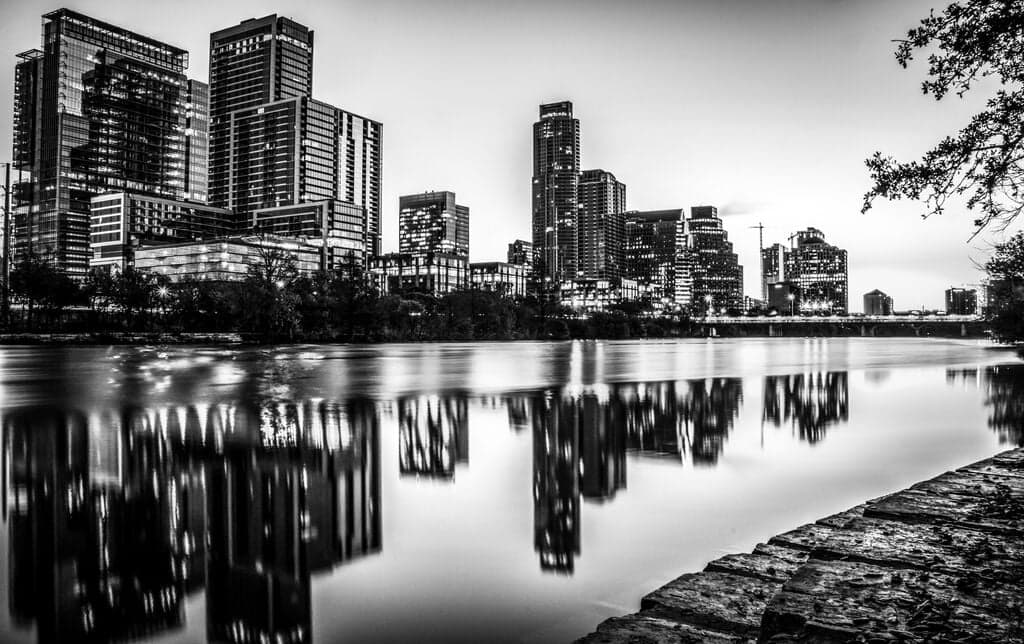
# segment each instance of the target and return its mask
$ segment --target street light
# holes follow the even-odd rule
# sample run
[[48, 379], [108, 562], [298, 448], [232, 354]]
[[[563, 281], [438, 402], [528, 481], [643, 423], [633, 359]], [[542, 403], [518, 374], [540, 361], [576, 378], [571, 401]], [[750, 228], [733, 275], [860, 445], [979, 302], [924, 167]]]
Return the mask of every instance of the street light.
[[794, 293], [790, 293], [786, 296], [790, 303], [790, 316], [792, 317], [794, 314], [794, 307], [795, 295]]
[[709, 294], [705, 296], [706, 308], [706, 317], [709, 317], [713, 312], [712, 304], [713, 300], [713, 295]]

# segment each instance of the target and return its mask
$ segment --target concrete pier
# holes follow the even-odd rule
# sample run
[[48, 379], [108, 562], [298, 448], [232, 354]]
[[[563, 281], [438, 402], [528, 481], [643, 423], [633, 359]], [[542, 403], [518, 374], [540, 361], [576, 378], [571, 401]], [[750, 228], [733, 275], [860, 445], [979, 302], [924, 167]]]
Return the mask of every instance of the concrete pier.
[[728, 555], [709, 563], [703, 572], [686, 574], [644, 597], [639, 613], [610, 619], [578, 642], [589, 644], [796, 642], [1024, 642], [1024, 449], [1015, 449], [772, 538], [747, 554]]

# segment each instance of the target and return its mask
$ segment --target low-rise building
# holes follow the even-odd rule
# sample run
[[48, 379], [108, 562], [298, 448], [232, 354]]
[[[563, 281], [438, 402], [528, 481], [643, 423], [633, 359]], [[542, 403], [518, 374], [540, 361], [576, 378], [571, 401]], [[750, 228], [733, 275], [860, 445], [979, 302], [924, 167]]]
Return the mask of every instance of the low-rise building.
[[978, 311], [978, 304], [977, 291], [974, 289], [970, 289], [953, 287], [945, 291], [945, 297], [946, 313], [953, 315], [975, 315]]
[[784, 281], [772, 283], [767, 285], [768, 301], [768, 311], [774, 310], [780, 315], [795, 315], [801, 311], [800, 287], [791, 282]]
[[381, 294], [418, 293], [437, 296], [467, 288], [469, 281], [468, 261], [465, 256], [446, 253], [391, 253], [372, 258], [370, 264], [370, 273]]
[[639, 288], [636, 280], [624, 278], [614, 279], [583, 279], [566, 281], [562, 283], [559, 292], [559, 300], [561, 305], [584, 313], [603, 311], [610, 306], [624, 302], [637, 300], [639, 296]]
[[878, 289], [874, 290], [864, 294], [863, 299], [863, 306], [865, 315], [877, 316], [884, 315], [893, 315], [893, 298]]
[[472, 288], [482, 290], [494, 292], [506, 297], [524, 297], [526, 294], [529, 269], [528, 265], [500, 262], [470, 263], [470, 281]]
[[171, 243], [160, 245], [141, 247], [135, 251], [135, 267], [140, 270], [146, 270], [166, 276], [172, 283], [187, 279], [219, 281], [242, 281], [249, 275], [250, 267], [256, 266], [263, 261], [269, 251], [283, 251], [292, 256], [299, 274], [310, 274], [320, 269], [324, 247], [319, 241], [314, 243], [307, 240], [265, 236], [247, 236], [222, 238], [205, 241]]

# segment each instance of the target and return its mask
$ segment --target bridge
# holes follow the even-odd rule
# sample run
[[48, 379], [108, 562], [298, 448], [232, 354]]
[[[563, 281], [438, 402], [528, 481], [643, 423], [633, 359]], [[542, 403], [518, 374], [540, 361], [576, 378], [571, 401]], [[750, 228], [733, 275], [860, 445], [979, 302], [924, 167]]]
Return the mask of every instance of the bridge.
[[891, 315], [887, 316], [782, 316], [768, 317], [710, 316], [694, 319], [692, 323], [703, 329], [706, 336], [861, 336], [867, 337], [884, 336], [986, 337], [989, 327], [984, 319], [976, 315]]

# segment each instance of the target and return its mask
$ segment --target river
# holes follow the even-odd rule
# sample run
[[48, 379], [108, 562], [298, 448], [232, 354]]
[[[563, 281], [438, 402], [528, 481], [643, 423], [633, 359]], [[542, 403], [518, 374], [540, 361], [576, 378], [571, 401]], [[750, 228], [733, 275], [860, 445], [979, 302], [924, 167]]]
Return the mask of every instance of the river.
[[393, 642], [567, 642], [592, 630], [604, 617], [636, 611], [641, 595], [728, 552], [746, 552], [762, 539], [1024, 442], [1024, 373], [1016, 356], [975, 341], [894, 338], [762, 339], [664, 341], [406, 344], [365, 346], [199, 347], [0, 347], [0, 414], [3, 430], [0, 571], [0, 642], [152, 641]]

